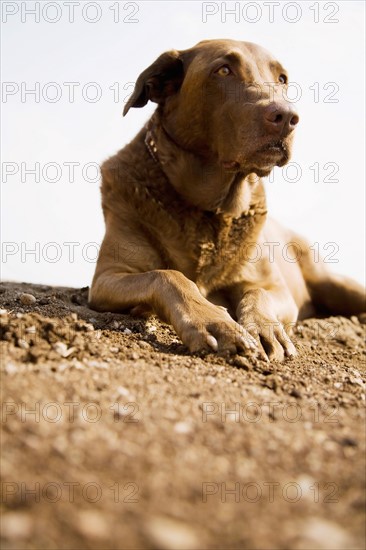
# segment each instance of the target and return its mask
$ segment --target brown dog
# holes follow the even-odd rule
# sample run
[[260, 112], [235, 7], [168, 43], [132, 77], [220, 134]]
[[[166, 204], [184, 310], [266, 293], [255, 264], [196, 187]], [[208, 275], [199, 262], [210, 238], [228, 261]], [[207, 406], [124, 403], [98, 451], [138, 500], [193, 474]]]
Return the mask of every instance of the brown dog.
[[296, 318], [312, 315], [320, 308], [332, 314], [356, 314], [366, 310], [364, 289], [352, 280], [329, 273], [323, 262], [316, 262], [305, 240], [267, 218], [265, 195], [260, 177], [268, 175], [273, 167], [284, 165], [289, 159], [292, 137], [299, 118], [291, 104], [283, 99], [287, 81], [286, 70], [266, 50], [254, 44], [229, 40], [203, 41], [189, 50], [165, 52], [141, 74], [124, 111], [125, 115], [131, 107], [142, 107], [150, 100], [159, 104], [153, 116], [132, 142], [102, 165], [102, 200], [106, 229], [90, 293], [90, 307], [104, 311], [114, 311], [150, 309], [172, 325], [182, 340], [192, 352], [203, 350], [226, 350], [233, 352], [262, 345], [270, 359], [280, 359], [297, 354], [288, 334]]

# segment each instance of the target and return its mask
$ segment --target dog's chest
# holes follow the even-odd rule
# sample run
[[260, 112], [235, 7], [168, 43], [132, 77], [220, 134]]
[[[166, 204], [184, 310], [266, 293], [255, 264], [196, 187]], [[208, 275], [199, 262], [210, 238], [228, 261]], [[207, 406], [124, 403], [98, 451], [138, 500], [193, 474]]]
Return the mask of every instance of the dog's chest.
[[136, 207], [141, 225], [145, 227], [146, 232], [151, 235], [151, 242], [161, 258], [161, 268], [178, 270], [208, 291], [242, 281], [243, 266], [251, 246], [255, 245], [257, 238], [265, 219], [266, 211], [264, 197], [257, 198], [256, 203], [239, 217], [235, 218], [226, 214], [219, 214], [202, 210], [188, 205], [182, 199], [164, 179], [160, 179], [157, 174], [153, 174], [150, 185], [140, 188], [140, 195], [136, 202]]
[[214, 223], [208, 224], [199, 234], [197, 252], [196, 275], [196, 281], [199, 286], [203, 286], [209, 291], [214, 288], [225, 286], [237, 281], [241, 276], [243, 266], [248, 256], [248, 251], [255, 242], [258, 233], [260, 229], [260, 220], [253, 210], [238, 218], [234, 218], [223, 216], [215, 216]]
[[162, 244], [165, 250], [166, 262], [166, 268], [179, 270], [207, 291], [229, 285], [241, 279], [242, 269], [250, 249], [254, 245], [262, 224], [263, 215], [253, 211], [234, 219], [228, 216], [214, 214], [209, 212], [196, 214], [192, 213], [188, 216], [181, 216], [180, 230], [173, 235], [162, 235]]

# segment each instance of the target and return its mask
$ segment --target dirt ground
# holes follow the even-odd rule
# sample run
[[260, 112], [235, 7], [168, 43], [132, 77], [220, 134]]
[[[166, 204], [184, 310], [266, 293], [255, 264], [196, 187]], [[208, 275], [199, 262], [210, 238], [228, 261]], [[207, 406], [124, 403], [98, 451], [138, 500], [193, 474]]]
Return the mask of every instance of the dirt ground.
[[[4, 283], [0, 289], [2, 373], [2, 549], [222, 549], [361, 549], [365, 547], [364, 516], [365, 461], [365, 317], [313, 319], [299, 323], [295, 331], [295, 342], [300, 353], [297, 359], [280, 364], [267, 363], [248, 357], [190, 356], [171, 328], [154, 318], [143, 320], [126, 315], [97, 313], [87, 308], [87, 289], [55, 288], [37, 285]], [[23, 297], [24, 292], [36, 298]]]

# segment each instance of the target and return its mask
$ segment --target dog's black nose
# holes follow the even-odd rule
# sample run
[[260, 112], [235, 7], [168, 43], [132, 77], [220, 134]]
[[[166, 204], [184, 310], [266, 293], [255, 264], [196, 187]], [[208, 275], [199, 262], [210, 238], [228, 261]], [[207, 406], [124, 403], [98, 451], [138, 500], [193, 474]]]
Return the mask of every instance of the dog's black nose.
[[263, 112], [263, 117], [266, 130], [272, 134], [281, 135], [287, 135], [294, 130], [299, 121], [299, 117], [292, 105], [285, 103], [273, 102], [264, 107]]

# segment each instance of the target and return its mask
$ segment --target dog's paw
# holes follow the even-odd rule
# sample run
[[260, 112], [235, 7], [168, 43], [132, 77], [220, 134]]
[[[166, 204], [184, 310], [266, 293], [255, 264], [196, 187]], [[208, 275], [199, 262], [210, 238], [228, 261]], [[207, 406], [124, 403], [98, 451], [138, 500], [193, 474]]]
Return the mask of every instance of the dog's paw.
[[243, 327], [232, 319], [225, 308], [213, 305], [208, 303], [199, 307], [196, 306], [194, 312], [183, 313], [175, 327], [184, 344], [189, 348], [190, 352], [194, 353], [201, 352], [216, 352], [223, 353], [228, 352], [232, 354], [250, 350], [255, 351], [258, 347], [255, 338]]
[[242, 324], [251, 335], [255, 338], [260, 349], [262, 358], [272, 361], [277, 361], [282, 362], [286, 357], [291, 359], [297, 356], [297, 351], [290, 337], [283, 324], [274, 317], [272, 318], [263, 316], [257, 313], [256, 315], [245, 319], [245, 320]]

